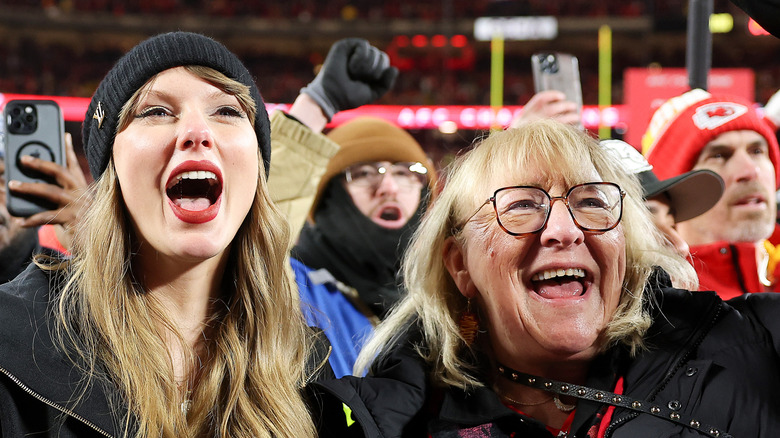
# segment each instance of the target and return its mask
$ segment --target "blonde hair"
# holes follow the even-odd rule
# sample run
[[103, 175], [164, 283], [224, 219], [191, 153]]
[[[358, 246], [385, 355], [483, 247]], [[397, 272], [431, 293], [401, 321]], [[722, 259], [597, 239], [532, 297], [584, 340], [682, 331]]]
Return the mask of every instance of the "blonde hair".
[[591, 162], [603, 180], [617, 183], [626, 193], [622, 221], [625, 236], [626, 268], [621, 297], [617, 308], [603, 335], [603, 350], [618, 343], [624, 344], [634, 353], [643, 347], [643, 337], [652, 322], [647, 307], [650, 298], [644, 291], [655, 266], [663, 268], [680, 285], [695, 289], [698, 283], [693, 268], [664, 244], [663, 237], [654, 225], [643, 202], [641, 189], [635, 176], [626, 174], [620, 166], [603, 151], [596, 140], [569, 126], [550, 120], [538, 120], [514, 129], [493, 133], [468, 152], [454, 160], [445, 171], [445, 186], [423, 219], [404, 258], [403, 271], [407, 295], [378, 328], [358, 359], [355, 372], [364, 372], [375, 358], [388, 352], [413, 321], [423, 333], [424, 342], [417, 351], [430, 364], [432, 382], [464, 388], [480, 384], [475, 376], [470, 350], [459, 332], [458, 319], [468, 305], [446, 269], [443, 256], [447, 239], [453, 237], [465, 245], [461, 226], [495, 188], [474, 182], [493, 180], [493, 174], [517, 175], [517, 170], [533, 165], [542, 170], [550, 181], [562, 179], [570, 185], [584, 182], [583, 163]]
[[[134, 416], [138, 437], [222, 436], [227, 437], [315, 437], [315, 428], [301, 391], [310, 371], [306, 369], [307, 354], [313, 349], [313, 340], [300, 311], [299, 296], [287, 268], [288, 226], [268, 195], [261, 158], [255, 197], [252, 206], [232, 242], [223, 285], [227, 292], [214, 306], [214, 313], [209, 324], [211, 337], [206, 343], [209, 355], [198, 371], [195, 353], [189, 349], [190, 375], [199, 372], [198, 384], [194, 387], [188, 411], [181, 408], [188, 394], [177, 385], [164, 331], [171, 330], [185, 346], [183, 338], [158, 301], [145, 292], [144, 287], [133, 274], [133, 230], [123, 204], [121, 191], [112, 160], [104, 173], [91, 188], [92, 201], [78, 230], [72, 260], [64, 269], [70, 274], [59, 296], [55, 312], [59, 342], [85, 370], [89, 380], [104, 378], [118, 389], [120, 400], [113, 400], [116, 406], [125, 403], [129, 409], [124, 428], [125, 437]], [[205, 67], [187, 67], [192, 72], [226, 92], [237, 95], [243, 106], [250, 99], [247, 87]], [[143, 87], [123, 107], [120, 126], [126, 126]]]

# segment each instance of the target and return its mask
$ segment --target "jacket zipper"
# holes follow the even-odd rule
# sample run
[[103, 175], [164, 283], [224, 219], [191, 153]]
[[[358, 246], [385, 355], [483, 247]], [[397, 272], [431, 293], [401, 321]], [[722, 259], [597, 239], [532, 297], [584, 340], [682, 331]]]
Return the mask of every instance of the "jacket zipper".
[[[719, 317], [721, 309], [721, 305], [719, 303], [715, 308], [714, 313], [709, 322], [709, 328], [703, 332], [703, 333], [680, 358], [672, 369], [667, 372], [665, 377], [661, 384], [652, 395], [650, 399], [654, 399], [657, 394], [664, 389], [676, 372], [687, 359], [690, 355], [703, 341], [707, 334]], [[637, 413], [632, 413], [611, 423], [605, 431], [604, 437], [609, 438], [617, 427], [629, 420], [634, 419], [640, 415]]]
[[53, 408], [83, 423], [102, 435], [110, 438], [114, 437], [88, 420], [72, 411], [58, 405], [35, 392], [25, 385], [17, 378], [5, 369], [0, 366], [0, 373], [3, 373], [24, 391], [36, 399]]

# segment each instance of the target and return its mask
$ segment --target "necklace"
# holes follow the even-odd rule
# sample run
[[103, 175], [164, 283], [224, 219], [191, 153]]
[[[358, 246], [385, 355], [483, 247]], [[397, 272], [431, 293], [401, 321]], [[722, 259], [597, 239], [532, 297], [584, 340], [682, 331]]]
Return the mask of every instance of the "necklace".
[[[508, 401], [513, 404], [520, 406], [538, 406], [547, 403], [556, 399], [556, 397], [551, 397], [538, 402], [533, 402], [527, 403], [521, 402], [510, 397], [504, 394], [499, 393], [494, 386], [494, 391], [502, 398]], [[556, 404], [557, 407], [557, 401]]]
[[572, 411], [576, 408], [576, 404], [566, 404], [562, 402], [557, 394], [552, 397], [536, 402], [521, 402], [506, 395], [501, 393], [494, 387], [494, 391], [502, 398], [511, 403], [520, 406], [538, 406], [553, 401], [557, 409], [565, 413], [568, 413]]
[[[554, 394], [552, 398], [536, 403], [521, 403], [505, 395], [498, 392], [494, 385], [493, 390], [501, 397], [517, 405], [526, 406], [537, 406], [548, 402], [551, 400], [555, 403], [556, 408], [565, 413], [568, 413], [572, 411], [576, 408], [576, 402], [573, 404], [566, 404], [562, 402], [558, 394]], [[518, 379], [518, 372], [500, 364], [499, 363], [498, 370], [501, 375], [515, 382], [524, 383]]]

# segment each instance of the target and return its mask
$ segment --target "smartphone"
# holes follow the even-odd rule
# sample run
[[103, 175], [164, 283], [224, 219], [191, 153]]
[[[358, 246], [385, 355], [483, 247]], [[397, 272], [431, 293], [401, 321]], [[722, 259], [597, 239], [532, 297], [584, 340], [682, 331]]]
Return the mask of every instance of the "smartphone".
[[[4, 134], [5, 178], [6, 182], [13, 180], [31, 183], [42, 183], [57, 184], [53, 179], [39, 172], [28, 169], [21, 164], [20, 157], [27, 155], [54, 162], [64, 166], [65, 155], [64, 140], [64, 121], [60, 107], [56, 102], [49, 100], [11, 100], [6, 103], [4, 110]], [[14, 194], [6, 187], [6, 202], [9, 213], [17, 217], [27, 217], [39, 212], [56, 209], [58, 205], [47, 200], [32, 196]]]
[[577, 58], [571, 54], [554, 52], [532, 54], [532, 69], [535, 88], [535, 92], [550, 90], [557, 90], [562, 92], [566, 95], [566, 99], [577, 104], [577, 113], [582, 114], [582, 93], [578, 62]]

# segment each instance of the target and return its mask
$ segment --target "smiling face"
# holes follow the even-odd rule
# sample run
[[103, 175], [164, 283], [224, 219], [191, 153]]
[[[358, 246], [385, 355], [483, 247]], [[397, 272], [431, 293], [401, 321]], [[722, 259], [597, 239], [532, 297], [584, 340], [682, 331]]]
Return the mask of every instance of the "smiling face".
[[113, 149], [113, 158], [125, 205], [141, 248], [138, 257], [160, 261], [168, 259], [186, 263], [197, 262], [224, 254], [249, 210], [255, 195], [259, 173], [258, 141], [250, 121], [236, 97], [226, 93], [183, 68], [179, 67], [163, 71], [146, 85], [132, 114], [130, 124], [117, 134]]
[[[547, 225], [541, 232], [522, 237], [510, 236], [499, 227], [493, 210], [485, 206], [464, 226], [460, 243], [455, 243], [445, 258], [447, 266], [461, 293], [468, 298], [475, 298], [487, 323], [491, 346], [497, 360], [516, 369], [539, 370], [549, 363], [564, 360], [587, 360], [595, 356], [602, 346], [602, 335], [619, 302], [625, 273], [626, 255], [622, 224], [605, 233], [586, 233], [576, 226], [563, 202], [554, 202]], [[543, 167], [528, 163], [512, 172], [511, 176], [491, 179], [484, 191], [486, 197], [499, 187], [515, 185], [530, 185], [542, 188], [553, 196], [565, 195], [572, 184], [540, 172]], [[590, 166], [581, 171], [579, 182], [602, 181], [594, 167]]]
[[727, 131], [706, 144], [700, 154], [694, 169], [709, 169], [719, 174], [724, 179], [725, 189], [719, 202], [712, 208], [700, 216], [678, 224], [678, 229], [683, 238], [691, 245], [700, 245], [721, 241], [736, 242], [740, 241], [755, 242], [768, 238], [772, 234], [775, 224], [777, 209], [775, 198], [775, 169], [769, 157], [767, 140], [761, 135], [752, 130]]

